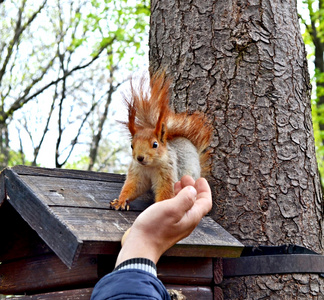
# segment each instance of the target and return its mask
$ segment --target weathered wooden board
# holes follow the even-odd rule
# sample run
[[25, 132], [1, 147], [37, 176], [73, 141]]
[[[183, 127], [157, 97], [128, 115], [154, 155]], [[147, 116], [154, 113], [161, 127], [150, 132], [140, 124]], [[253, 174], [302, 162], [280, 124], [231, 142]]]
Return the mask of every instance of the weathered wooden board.
[[194, 258], [172, 257], [162, 257], [157, 265], [158, 269], [158, 276], [163, 283], [167, 284], [175, 284], [198, 285], [211, 285], [213, 282], [213, 264], [211, 258]]
[[46, 177], [20, 175], [20, 177], [35, 193], [43, 202], [50, 206], [66, 206], [77, 207], [100, 208], [110, 208], [110, 201], [118, 197], [121, 187], [121, 182], [109, 182], [90, 180], [72, 179], [68, 178]]
[[58, 218], [49, 207], [38, 198], [30, 187], [23, 182], [20, 177], [9, 169], [5, 171], [5, 182], [6, 186], [7, 200], [30, 226], [62, 260], [66, 265], [71, 266], [77, 257], [80, 251], [82, 243], [68, 228], [63, 221], [58, 219]]
[[[93, 289], [89, 288], [87, 289], [71, 290], [40, 294], [36, 295], [28, 296], [22, 296], [10, 298], [12, 300], [89, 300]], [[188, 300], [191, 299], [201, 299], [206, 300], [221, 299], [223, 298], [213, 298], [213, 293], [211, 288], [206, 286], [192, 286], [170, 285], [166, 285], [167, 290], [174, 290], [181, 293], [186, 296]]]
[[98, 209], [93, 209], [69, 207], [51, 207], [54, 214], [58, 216], [59, 219], [63, 220], [66, 225], [72, 233], [73, 232], [83, 243], [90, 242], [101, 242], [105, 241], [110, 242], [120, 242], [121, 238], [124, 233], [132, 224], [140, 212], [126, 211], [121, 211]]
[[0, 262], [5, 262], [10, 260], [14, 260], [41, 255], [53, 252], [46, 244], [30, 226], [25, 222], [14, 208], [6, 201], [1, 205], [0, 214]]
[[19, 165], [12, 168], [10, 168], [20, 175], [29, 175], [43, 177], [52, 177], [67, 178], [87, 180], [106, 181], [112, 181], [121, 182], [125, 180], [125, 175], [109, 173], [89, 171], [71, 170], [67, 169], [47, 168], [34, 167], [28, 166]]
[[[215, 286], [214, 289], [214, 296], [213, 300], [222, 300], [224, 299], [223, 295], [223, 291], [221, 287]], [[198, 295], [198, 298], [195, 299], [200, 299]]]
[[[140, 212], [126, 211], [127, 212], [108, 210], [88, 209], [69, 207], [52, 207], [53, 212], [66, 224], [71, 231], [78, 239], [82, 240], [84, 245], [90, 242], [96, 249], [97, 253], [103, 254], [95, 244], [99, 242], [101, 245], [103, 241], [112, 242], [119, 242], [125, 232], [132, 224]], [[200, 223], [190, 236], [184, 239], [166, 253], [166, 255], [177, 256], [217, 257], [221, 254], [221, 256], [233, 256], [234, 252], [241, 252], [241, 247], [235, 239], [209, 217], [204, 217]]]
[[4, 174], [2, 173], [0, 173], [0, 208], [3, 202], [4, 202], [6, 198], [5, 191], [5, 185]]
[[49, 254], [0, 264], [0, 294], [17, 294], [32, 293], [42, 291], [47, 291], [72, 288], [78, 286], [93, 286], [98, 280], [96, 255], [81, 256], [71, 269], [67, 268], [57, 256], [54, 254]]
[[[20, 175], [20, 177], [35, 193], [43, 202], [50, 206], [82, 207], [95, 208], [101, 208], [110, 209], [110, 202], [118, 197], [123, 184], [121, 181], [117, 182], [110, 181], [108, 182], [102, 181], [74, 179], [68, 178], [46, 177]], [[132, 209], [141, 211], [153, 203], [153, 199], [152, 194], [148, 193], [133, 201], [130, 205]]]
[[91, 288], [87, 288], [85, 289], [78, 289], [54, 292], [35, 295], [27, 296], [11, 297], [10, 300], [89, 300], [91, 296], [93, 289]]
[[[70, 206], [93, 207], [110, 208], [109, 202], [118, 197], [120, 191], [125, 180], [125, 175], [98, 172], [74, 170], [42, 168], [36, 167], [16, 166], [11, 169], [23, 180], [25, 179], [27, 184], [31, 186], [35, 194], [42, 196], [41, 200], [48, 204]], [[131, 203], [131, 209], [135, 211], [141, 211], [153, 203], [153, 192], [148, 192]], [[89, 188], [91, 189], [89, 194]]]
[[[158, 278], [165, 284], [197, 285], [213, 285], [213, 263], [211, 258], [204, 258], [182, 257], [162, 257], [157, 264]], [[98, 273], [100, 278], [111, 272], [113, 269], [111, 263], [116, 260], [116, 256], [108, 255], [98, 255]]]
[[213, 293], [212, 289], [208, 286], [195, 286], [175, 285], [171, 285], [167, 284], [165, 285], [169, 292], [170, 294], [170, 290], [180, 291], [179, 292], [183, 295], [185, 296], [187, 300], [192, 300], [196, 299], [203, 300], [213, 300]]
[[199, 224], [189, 236], [179, 242], [173, 247], [166, 252], [165, 255], [185, 256], [196, 257], [235, 257], [240, 256], [241, 252], [243, 248], [243, 245], [218, 224], [210, 217], [204, 217]]
[[213, 276], [214, 284], [217, 285], [221, 284], [221, 283], [223, 280], [223, 259], [221, 258], [214, 258], [213, 261]]

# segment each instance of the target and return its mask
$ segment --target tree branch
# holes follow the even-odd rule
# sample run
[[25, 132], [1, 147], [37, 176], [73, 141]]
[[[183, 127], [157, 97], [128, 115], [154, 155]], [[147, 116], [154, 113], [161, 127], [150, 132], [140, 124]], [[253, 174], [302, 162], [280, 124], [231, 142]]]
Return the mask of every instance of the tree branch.
[[27, 1], [28, 0], [24, 0], [18, 12], [18, 19], [16, 23], [15, 32], [13, 39], [10, 41], [7, 54], [1, 69], [0, 70], [0, 86], [1, 88], [2, 79], [5, 73], [8, 64], [13, 52], [14, 45], [18, 43], [21, 35], [24, 31], [34, 20], [44, 7], [47, 1], [48, 0], [45, 0], [38, 10], [33, 13], [24, 25], [21, 25], [22, 21], [22, 15], [24, 11], [25, 5]]
[[78, 142], [78, 139], [80, 135], [86, 121], [97, 105], [99, 103], [97, 102], [93, 104], [92, 105], [90, 109], [86, 114], [80, 126], [76, 135], [72, 141], [70, 150], [67, 156], [63, 162], [61, 163], [58, 162], [59, 155], [58, 151], [58, 147], [56, 150], [56, 166], [57, 168], [61, 168], [67, 161], [70, 157], [73, 151], [75, 146]]
[[[73, 68], [69, 71], [64, 74], [60, 77], [53, 81], [47, 84], [34, 93], [28, 97], [26, 97], [26, 93], [24, 93], [24, 96], [18, 98], [4, 114], [2, 120], [1, 118], [0, 123], [4, 123], [8, 117], [12, 115], [15, 111], [28, 102], [32, 99], [39, 95], [52, 86], [67, 78], [69, 76], [75, 72], [79, 70], [84, 69], [91, 65], [92, 63], [98, 59], [105, 48], [101, 48], [95, 56], [88, 62], [83, 65], [80, 65]], [[28, 90], [29, 92], [32, 87], [32, 85], [30, 85]]]
[[21, 7], [19, 9], [18, 14], [18, 18], [16, 23], [15, 32], [13, 39], [11, 40], [7, 49], [7, 54], [5, 58], [4, 62], [1, 69], [0, 70], [0, 88], [1, 86], [2, 79], [4, 75], [11, 56], [13, 52], [14, 45], [18, 42], [19, 38], [19, 33], [20, 31], [23, 11], [26, 3], [26, 0], [24, 0], [22, 3]]
[[[97, 134], [95, 135], [94, 135], [89, 155], [90, 159], [88, 170], [92, 170], [93, 167], [97, 157], [98, 149], [100, 140], [101, 140], [104, 124], [107, 118], [110, 104], [112, 100], [112, 96], [113, 94], [120, 85], [121, 83], [117, 84], [117, 86], [114, 86], [111, 80], [110, 85], [107, 94], [107, 98], [104, 111], [99, 121], [98, 130]], [[113, 75], [114, 69], [112, 68], [110, 72], [110, 77], [112, 81]]]
[[[34, 146], [34, 158], [32, 164], [34, 166], [36, 166], [36, 162], [39, 154], [39, 151], [42, 145], [46, 135], [48, 131], [50, 120], [52, 116], [52, 112], [53, 114], [56, 98], [54, 95], [53, 100], [51, 106], [50, 111], [48, 115], [47, 121], [45, 126], [43, 132], [41, 139], [39, 143], [35, 148]], [[56, 92], [55, 93], [56, 95]]]

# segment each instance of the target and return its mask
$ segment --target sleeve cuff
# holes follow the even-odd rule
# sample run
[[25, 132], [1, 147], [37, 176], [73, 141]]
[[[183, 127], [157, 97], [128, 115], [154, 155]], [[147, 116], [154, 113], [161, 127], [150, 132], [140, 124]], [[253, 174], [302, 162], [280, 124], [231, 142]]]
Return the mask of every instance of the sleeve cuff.
[[156, 266], [153, 261], [150, 260], [145, 258], [134, 258], [127, 260], [118, 265], [114, 270], [115, 271], [129, 269], [137, 269], [145, 271], [150, 273], [155, 276], [157, 276], [157, 270]]

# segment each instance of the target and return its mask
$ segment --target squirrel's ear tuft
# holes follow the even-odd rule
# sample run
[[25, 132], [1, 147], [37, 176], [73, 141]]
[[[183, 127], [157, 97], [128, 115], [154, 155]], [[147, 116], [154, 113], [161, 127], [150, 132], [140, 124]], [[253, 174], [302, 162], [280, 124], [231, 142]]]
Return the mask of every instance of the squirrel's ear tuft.
[[159, 141], [164, 144], [166, 142], [167, 136], [166, 127], [164, 121], [163, 123], [163, 118], [159, 119], [155, 129], [155, 133], [158, 138]]
[[132, 137], [134, 136], [136, 132], [135, 121], [136, 113], [136, 109], [134, 103], [128, 103], [128, 121], [127, 125]]
[[162, 123], [161, 125], [160, 134], [159, 138], [162, 143], [165, 143], [166, 141], [167, 134], [166, 133], [166, 128], [165, 123]]

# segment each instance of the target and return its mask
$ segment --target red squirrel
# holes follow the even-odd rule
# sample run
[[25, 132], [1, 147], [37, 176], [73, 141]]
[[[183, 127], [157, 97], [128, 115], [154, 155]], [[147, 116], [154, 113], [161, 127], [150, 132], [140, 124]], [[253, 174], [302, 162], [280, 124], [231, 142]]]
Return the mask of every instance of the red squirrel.
[[124, 123], [127, 127], [131, 135], [132, 161], [129, 167], [126, 179], [118, 199], [113, 200], [110, 204], [114, 209], [129, 209], [129, 203], [147, 191], [151, 188], [155, 195], [155, 202], [160, 201], [174, 197], [174, 183], [180, 180], [183, 175], [191, 175], [195, 180], [208, 174], [210, 153], [207, 149], [210, 144], [212, 133], [212, 127], [204, 113], [195, 112], [191, 115], [187, 112], [175, 113], [169, 106], [169, 98], [170, 81], [163, 71], [152, 76], [150, 82], [150, 93], [144, 90], [144, 79], [141, 80], [140, 87], [137, 92], [132, 83], [129, 96], [124, 98], [128, 111], [128, 122]]

